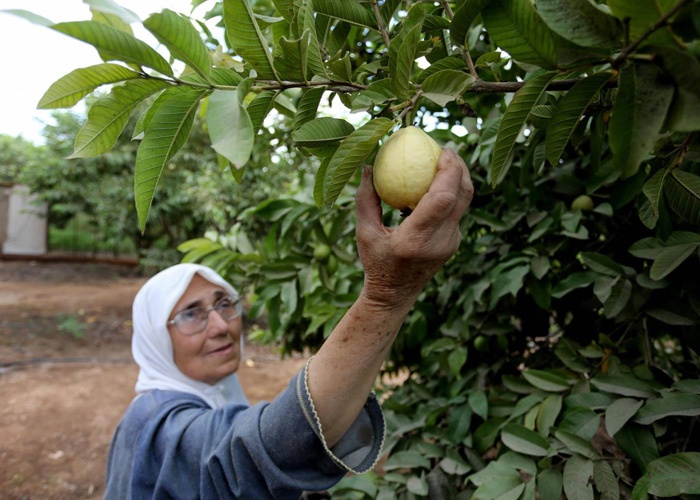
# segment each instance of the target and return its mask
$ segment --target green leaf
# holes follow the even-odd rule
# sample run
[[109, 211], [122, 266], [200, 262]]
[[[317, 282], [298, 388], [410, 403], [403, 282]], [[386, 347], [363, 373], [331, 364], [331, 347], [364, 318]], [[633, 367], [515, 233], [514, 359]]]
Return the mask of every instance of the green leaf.
[[122, 7], [112, 0], [83, 0], [83, 3], [89, 5], [92, 12], [97, 11], [102, 13], [116, 16], [124, 22], [128, 24], [140, 22], [140, 17], [132, 11]]
[[677, 390], [684, 393], [688, 393], [700, 395], [700, 379], [690, 379], [688, 380], [680, 380], [675, 382], [672, 387]]
[[423, 496], [428, 495], [429, 489], [428, 482], [424, 478], [416, 476], [412, 476], [407, 479], [406, 487], [410, 492], [416, 495]]
[[207, 125], [213, 149], [240, 170], [249, 160], [253, 150], [255, 133], [252, 122], [246, 110], [240, 102], [236, 93], [228, 91], [215, 90], [209, 98], [206, 117]]
[[369, 84], [365, 90], [356, 93], [352, 101], [352, 111], [365, 110], [369, 110], [373, 107], [384, 103], [396, 97], [390, 79], [387, 79], [375, 81]]
[[301, 97], [297, 106], [297, 112], [294, 118], [292, 128], [295, 130], [306, 123], [315, 119], [321, 99], [325, 91], [325, 87], [319, 87], [305, 90]]
[[530, 272], [530, 268], [528, 264], [517, 266], [502, 272], [499, 272], [495, 278], [493, 278], [490, 301], [490, 307], [494, 308], [500, 298], [509, 294], [516, 298], [518, 293], [523, 287], [525, 276]]
[[46, 27], [50, 27], [56, 23], [48, 19], [26, 10], [20, 9], [8, 9], [6, 10], [0, 10], [0, 12], [10, 14], [18, 17], [30, 22], [34, 24]]
[[680, 265], [698, 248], [698, 244], [687, 244], [685, 245], [679, 245], [670, 247], [663, 251], [654, 262], [650, 270], [650, 277], [654, 280], [661, 280], [667, 276]]
[[[391, 79], [397, 98], [405, 100], [410, 99], [410, 84], [411, 74], [416, 55], [417, 50], [421, 35], [422, 17], [421, 21], [411, 27], [408, 32], [402, 33], [400, 37], [395, 38], [391, 46], [390, 56], [395, 56], [390, 62], [390, 66], [393, 70], [391, 74]], [[419, 5], [418, 10], [422, 11]]]
[[646, 398], [655, 396], [656, 392], [653, 386], [630, 375], [604, 375], [600, 374], [591, 379], [591, 383], [600, 390], [614, 394], [618, 394], [624, 396]]
[[586, 272], [574, 273], [568, 276], [554, 287], [552, 291], [552, 297], [557, 298], [561, 298], [575, 289], [586, 287], [593, 283], [597, 279], [598, 274], [587, 270]]
[[454, 12], [454, 16], [450, 28], [450, 34], [455, 43], [461, 46], [465, 46], [469, 32], [469, 28], [475, 19], [488, 4], [492, 0], [468, 0], [463, 2], [461, 6]]
[[642, 191], [648, 199], [655, 217], [659, 218], [659, 204], [662, 198], [662, 191], [665, 179], [669, 171], [668, 169], [661, 169], [654, 174], [644, 185]]
[[696, 112], [700, 107], [700, 62], [688, 52], [672, 48], [655, 47], [655, 55], [661, 58], [661, 63], [665, 70], [674, 78], [677, 87], [672, 104], [667, 117], [666, 129], [676, 131], [695, 131], [700, 130], [700, 114]]
[[600, 500], [619, 500], [620, 496], [620, 490], [617, 478], [611, 466], [605, 460], [599, 460], [594, 462], [593, 475], [597, 490], [601, 493]]
[[560, 36], [573, 43], [584, 47], [597, 47], [614, 48], [620, 43], [622, 32], [622, 24], [596, 4], [588, 0], [537, 0], [536, 4], [538, 12], [547, 25]]
[[698, 323], [698, 317], [690, 308], [681, 303], [669, 303], [661, 307], [654, 307], [647, 310], [646, 314], [660, 321], [670, 325], [681, 326], [691, 326]]
[[[599, 92], [608, 81], [612, 75], [608, 72], [597, 73], [578, 82], [573, 87], [559, 102], [553, 117], [547, 126], [546, 145], [546, 156], [551, 165], [557, 165], [565, 147], [579, 123], [584, 112], [597, 96]], [[587, 4], [589, 0], [579, 0]], [[597, 9], [591, 5], [591, 9]]]
[[479, 486], [476, 490], [471, 498], [475, 500], [499, 499], [506, 500], [517, 500], [525, 486], [519, 478], [515, 476], [495, 476], [492, 480]]
[[461, 71], [451, 70], [442, 70], [431, 75], [425, 80], [421, 87], [424, 96], [439, 105], [444, 107], [448, 103], [454, 100], [465, 92], [474, 81], [474, 77]]
[[619, 276], [624, 276], [625, 272], [623, 267], [615, 262], [609, 257], [599, 253], [591, 252], [583, 252], [581, 255], [583, 262], [592, 270], [602, 274], [614, 277]]
[[298, 147], [315, 147], [324, 146], [338, 142], [346, 138], [355, 131], [354, 126], [348, 122], [342, 119], [324, 117], [305, 122], [299, 129], [292, 132], [292, 139]]
[[314, 193], [314, 201], [317, 207], [322, 207], [324, 202], [323, 195], [324, 197], [324, 185], [326, 173], [331, 160], [333, 156], [327, 156], [322, 160], [315, 178], [313, 195]]
[[267, 41], [256, 20], [251, 6], [247, 0], [223, 0], [223, 15], [228, 42], [235, 52], [255, 69], [260, 79], [271, 79], [280, 80], [274, 68], [272, 56]]
[[629, 398], [621, 398], [616, 400], [606, 409], [605, 416], [605, 423], [607, 432], [610, 436], [614, 436], [637, 412], [643, 404], [643, 401]]
[[315, 11], [333, 18], [340, 19], [349, 23], [364, 27], [368, 27], [376, 30], [378, 29], [375, 17], [373, 16], [371, 12], [363, 7], [358, 3], [354, 1], [342, 0], [313, 0], [313, 5]]
[[544, 22], [534, 7], [534, 3], [526, 0], [492, 0], [481, 12], [483, 23], [491, 39], [517, 61], [538, 66], [547, 69], [554, 69], [557, 64], [555, 41], [553, 33]]
[[585, 439], [573, 433], [562, 430], [556, 430], [553, 435], [566, 446], [570, 452], [578, 454], [591, 459], [599, 459], [600, 457], [598, 451], [594, 448], [589, 439]]
[[452, 475], [463, 475], [470, 471], [473, 468], [462, 458], [457, 450], [451, 448], [446, 450], [445, 457], [439, 463], [440, 468], [446, 473]]
[[146, 223], [157, 185], [165, 165], [179, 150], [186, 141], [191, 129], [199, 102], [206, 94], [205, 90], [185, 88], [176, 88], [167, 90], [162, 96], [162, 103], [158, 108], [146, 130], [137, 152], [135, 178], [135, 199], [140, 229], [144, 232]]
[[545, 438], [521, 425], [515, 424], [508, 424], [502, 429], [501, 438], [504, 444], [512, 450], [526, 455], [539, 456], [546, 456], [549, 451], [549, 444]]
[[316, 24], [311, 0], [303, 0], [295, 4], [298, 10], [297, 15], [297, 21], [300, 26], [296, 34], [298, 37], [304, 33], [308, 33], [308, 47], [305, 48], [308, 67], [313, 74], [326, 78], [328, 77], [326, 69], [321, 53], [321, 48], [316, 28]]
[[491, 167], [491, 181], [492, 187], [497, 186], [504, 178], [508, 170], [512, 152], [514, 148], [515, 142], [531, 111], [555, 75], [554, 73], [543, 73], [528, 80], [524, 85], [514, 96], [510, 104], [506, 110], [500, 124], [494, 149]]
[[[628, 23], [628, 36], [630, 40], [635, 40], [639, 38], [671, 8], [676, 4], [676, 0], [608, 0], [606, 3], [611, 10], [613, 15], [621, 21]], [[652, 33], [649, 37], [645, 39], [645, 44], [662, 45], [676, 45], [675, 39], [670, 28], [666, 25]]]
[[567, 396], [564, 400], [565, 405], [570, 408], [576, 408], [603, 409], [607, 408], [615, 399], [614, 397], [606, 393], [596, 392], [584, 392], [582, 393], [574, 394]]
[[86, 123], [78, 132], [75, 139], [74, 151], [68, 158], [84, 158], [97, 156], [111, 149], [126, 125], [131, 113], [139, 102], [168, 86], [166, 82], [155, 80], [130, 80], [121, 85], [113, 87], [110, 94], [97, 100], [89, 109]]
[[593, 475], [593, 461], [574, 455], [567, 460], [564, 467], [563, 478], [563, 486], [565, 497], [569, 500], [593, 500], [594, 496], [592, 487], [590, 483], [590, 479]]
[[689, 394], [671, 394], [664, 397], [656, 399], [648, 400], [644, 406], [640, 409], [636, 416], [635, 421], [640, 424], [644, 425], [648, 425], [662, 418], [670, 416], [695, 416], [700, 415], [700, 396]]
[[665, 456], [650, 463], [644, 478], [647, 482], [648, 494], [664, 497], [678, 496], [684, 494], [700, 494], [700, 452], [688, 452]]
[[599, 427], [600, 421], [600, 417], [597, 413], [590, 409], [584, 408], [575, 408], [571, 409], [567, 409], [564, 413], [558, 428], [563, 431], [569, 432], [590, 441], [593, 437]]
[[302, 36], [294, 40], [289, 40], [283, 36], [278, 42], [278, 48], [274, 51], [276, 69], [281, 78], [288, 80], [308, 82], [309, 78], [308, 71], [308, 51], [310, 39], [308, 30]]
[[664, 188], [667, 200], [672, 209], [684, 220], [694, 226], [700, 226], [700, 177], [691, 173], [676, 169], [672, 169], [664, 184]]
[[352, 133], [342, 142], [329, 163], [324, 182], [324, 202], [327, 207], [331, 207], [353, 174], [367, 159], [377, 145], [380, 139], [386, 135], [396, 123], [386, 118], [379, 118], [370, 121]]
[[206, 79], [211, 72], [211, 63], [209, 54], [199, 34], [190, 21], [178, 14], [168, 9], [164, 9], [161, 13], [154, 13], [142, 23], [157, 39], [161, 43], [167, 47], [172, 56], [183, 62]]
[[448, 356], [448, 364], [453, 375], [459, 376], [461, 370], [467, 360], [467, 349], [464, 347], [458, 347], [453, 350]]
[[571, 387], [565, 379], [553, 373], [541, 370], [527, 369], [521, 373], [525, 379], [534, 386], [540, 389], [550, 392], [559, 392], [567, 390]]
[[633, 255], [640, 258], [656, 260], [663, 256], [669, 250], [676, 248], [684, 247], [687, 245], [700, 245], [700, 234], [687, 231], [674, 231], [665, 241], [657, 238], [645, 238], [636, 242], [629, 248], [629, 252]]
[[416, 83], [421, 83], [427, 79], [430, 76], [438, 72], [446, 70], [462, 70], [466, 67], [466, 63], [462, 58], [456, 57], [445, 57], [447, 58], [440, 59], [436, 61], [427, 68], [426, 68], [420, 73], [416, 79]]
[[40, 109], [70, 108], [99, 86], [132, 79], [140, 78], [140, 74], [119, 65], [106, 63], [75, 70], [64, 76], [52, 84], [42, 97], [37, 106]]
[[99, 51], [102, 57], [106, 57], [111, 60], [117, 60], [136, 65], [148, 67], [168, 76], [173, 76], [173, 70], [165, 59], [146, 43], [120, 30], [96, 21], [76, 21], [54, 24], [52, 29], [92, 45]]
[[609, 129], [609, 142], [615, 166], [625, 178], [634, 175], [638, 170], [640, 164], [651, 150], [660, 132], [673, 97], [674, 87], [666, 78], [662, 69], [654, 64], [637, 62], [627, 64], [621, 68], [616, 98], [613, 106]]
[[447, 436], [453, 444], [458, 445], [464, 440], [469, 433], [471, 421], [472, 412], [468, 404], [457, 406], [451, 411], [447, 432]]
[[274, 91], [263, 91], [254, 97], [250, 103], [248, 104], [246, 109], [252, 125], [254, 135], [257, 135], [263, 126], [264, 121], [273, 106], [277, 93]]
[[646, 471], [648, 464], [659, 458], [659, 454], [657, 442], [650, 428], [644, 427], [634, 424], [628, 424], [618, 431], [615, 437], [615, 440], [620, 448], [639, 466], [643, 473]]
[[613, 285], [609, 296], [604, 304], [604, 311], [606, 318], [613, 318], [621, 313], [630, 300], [632, 293], [632, 283], [627, 279], [622, 279]]
[[540, 494], [541, 500], [560, 500], [563, 486], [562, 472], [558, 469], [546, 469], [537, 476], [537, 489]]
[[477, 391], [469, 394], [468, 399], [469, 406], [470, 406], [474, 413], [481, 417], [484, 420], [488, 420], [488, 399], [485, 393], [481, 391]]
[[576, 372], [583, 373], [590, 371], [590, 367], [586, 361], [578, 354], [569, 341], [562, 337], [557, 344], [555, 350], [555, 354], [566, 367]]
[[541, 436], [546, 438], [549, 434], [551, 429], [554, 425], [562, 407], [562, 397], [558, 395], [550, 395], [541, 403], [536, 422], [538, 432]]
[[388, 471], [398, 469], [415, 469], [419, 468], [430, 469], [430, 464], [429, 460], [416, 451], [399, 451], [390, 455], [384, 466], [384, 470]]

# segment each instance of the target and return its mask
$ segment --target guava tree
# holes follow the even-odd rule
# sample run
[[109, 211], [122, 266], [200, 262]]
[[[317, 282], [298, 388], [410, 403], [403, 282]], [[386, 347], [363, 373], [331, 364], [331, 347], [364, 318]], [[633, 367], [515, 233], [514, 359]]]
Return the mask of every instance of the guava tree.
[[[192, 19], [165, 9], [142, 22], [169, 53], [169, 59], [131, 34], [135, 16], [110, 2], [92, 0], [93, 20], [55, 24], [27, 13], [18, 13], [96, 47], [106, 63], [76, 70], [55, 83], [42, 98], [40, 107], [69, 107], [101, 85], [113, 84], [110, 94], [94, 103], [76, 140], [73, 157], [100, 155], [111, 147], [138, 102], [151, 103], [139, 117], [134, 196], [142, 229], [166, 166], [186, 141], [196, 113], [204, 113], [213, 149], [236, 177], [243, 173], [265, 118], [273, 110], [294, 117], [288, 133], [298, 151], [319, 164], [311, 197], [269, 200], [239, 216], [266, 222], [267, 232], [251, 239], [235, 234], [185, 244], [186, 259], [208, 262], [233, 278], [253, 283], [253, 313], [267, 309], [270, 325], [259, 337], [283, 341], [288, 350], [317, 345], [357, 294], [362, 278], [352, 254], [352, 185], [359, 166], [371, 162], [382, 139], [403, 124], [419, 125], [466, 158], [479, 193], [464, 224], [463, 247], [425, 291], [406, 322], [386, 367], [403, 376], [403, 383], [387, 387], [388, 457], [381, 474], [345, 479], [334, 492], [338, 497], [403, 498], [570, 498], [671, 496], [700, 493], [700, 383], [698, 369], [700, 309], [700, 171], [697, 136], [700, 125], [700, 5], [697, 1], [583, 0], [462, 0], [454, 2], [319, 0], [192, 2], [203, 13]], [[359, 124], [318, 111], [327, 98], [364, 118]], [[387, 223], [398, 223], [398, 214], [386, 212]]]

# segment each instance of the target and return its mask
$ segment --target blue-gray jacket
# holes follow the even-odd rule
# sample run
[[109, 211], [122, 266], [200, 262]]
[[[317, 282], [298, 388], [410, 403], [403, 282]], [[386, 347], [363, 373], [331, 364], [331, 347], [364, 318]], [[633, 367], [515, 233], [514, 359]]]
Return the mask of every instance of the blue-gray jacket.
[[360, 473], [370, 470], [378, 459], [384, 437], [385, 428], [382, 413], [374, 395], [370, 395], [360, 415], [339, 443], [329, 450], [319, 432], [319, 424], [305, 382], [305, 367], [281, 394], [270, 403], [260, 403], [253, 406], [230, 405], [214, 410], [197, 396], [173, 391], [148, 391], [134, 400], [117, 427], [109, 452], [105, 499], [112, 500], [163, 498], [190, 499], [298, 499], [303, 492], [324, 490], [334, 485], [349, 471]]

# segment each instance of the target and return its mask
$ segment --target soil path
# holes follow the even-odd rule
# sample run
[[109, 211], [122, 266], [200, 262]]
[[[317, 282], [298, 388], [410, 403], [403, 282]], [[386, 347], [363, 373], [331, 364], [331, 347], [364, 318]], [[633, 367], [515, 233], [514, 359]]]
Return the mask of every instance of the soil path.
[[[124, 268], [106, 265], [11, 262], [0, 262], [0, 496], [4, 499], [69, 499], [102, 498], [107, 451], [113, 430], [131, 400], [138, 370], [130, 357], [130, 309], [133, 298], [145, 279]], [[272, 399], [306, 361], [300, 357], [282, 360], [269, 348], [247, 345], [238, 375], [251, 402]]]

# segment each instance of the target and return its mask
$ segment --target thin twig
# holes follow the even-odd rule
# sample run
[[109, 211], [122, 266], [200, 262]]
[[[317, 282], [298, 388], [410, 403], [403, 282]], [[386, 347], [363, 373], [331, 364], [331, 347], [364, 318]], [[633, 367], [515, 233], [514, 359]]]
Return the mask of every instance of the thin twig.
[[379, 9], [377, 0], [371, 0], [371, 5], [375, 15], [379, 30], [384, 40], [386, 48], [389, 49], [390, 45], [390, 38]]
[[[509, 93], [516, 92], [522, 88], [525, 82], [490, 82], [481, 80], [477, 80], [468, 89], [467, 93]], [[556, 91], [569, 90], [582, 79], [574, 78], [576, 79], [557, 80], [553, 81], [548, 85], [547, 90], [552, 91]], [[617, 86], [617, 80], [613, 79], [605, 84], [605, 88], [608, 88]]]
[[274, 80], [258, 80], [254, 83], [265, 85], [257, 88], [261, 90], [284, 90], [292, 88], [302, 88], [320, 86], [325, 86], [329, 87], [329, 90], [352, 92], [366, 89], [365, 85], [349, 82], [323, 81], [300, 82], [284, 81], [278, 82]]
[[650, 27], [637, 39], [628, 46], [624, 48], [616, 58], [612, 62], [612, 66], [616, 67], [626, 60], [629, 56], [639, 45], [656, 31], [665, 26], [671, 17], [672, 17], [693, 0], [682, 0], [668, 11]]
[[684, 160], [689, 148], [689, 146], [693, 137], [693, 133], [689, 133], [686, 137], [683, 143], [678, 147], [678, 153], [671, 166], [671, 169], [676, 168], [680, 166]]
[[424, 94], [419, 89], [413, 97], [410, 102], [397, 117], [395, 121], [401, 122], [406, 115], [414, 108], [419, 98]]
[[[465, 40], [465, 42], [463, 45], [463, 56], [464, 58], [470, 73], [475, 79], [479, 80], [479, 79], [473, 60], [472, 60], [468, 45]], [[454, 21], [454, 14], [447, 0], [442, 0], [441, 3], [445, 12], [448, 16], [451, 22]]]

